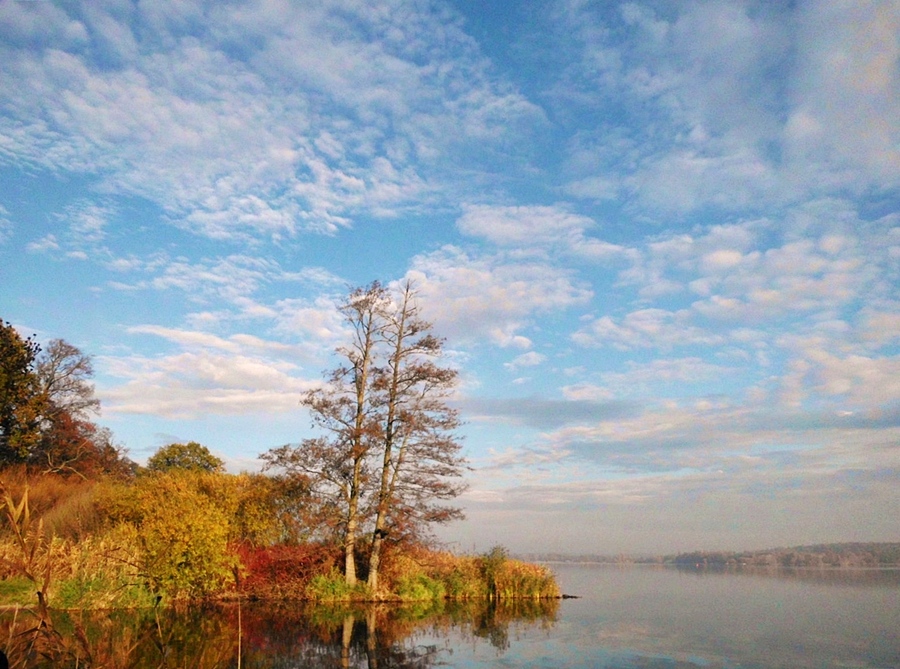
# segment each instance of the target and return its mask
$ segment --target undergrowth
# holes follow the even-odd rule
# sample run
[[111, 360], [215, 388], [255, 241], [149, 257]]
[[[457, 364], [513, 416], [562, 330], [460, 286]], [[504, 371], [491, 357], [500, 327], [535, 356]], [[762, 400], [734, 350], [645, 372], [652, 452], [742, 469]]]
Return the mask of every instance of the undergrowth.
[[107, 609], [151, 607], [158, 603], [239, 597], [248, 599], [323, 602], [375, 601], [416, 603], [445, 601], [539, 599], [560, 597], [553, 574], [545, 567], [512, 559], [501, 546], [480, 555], [457, 555], [416, 545], [384, 545], [378, 591], [369, 591], [363, 573], [357, 586], [348, 586], [341, 571], [342, 551], [336, 543], [252, 544], [234, 539], [247, 520], [236, 522], [233, 513], [247, 497], [244, 489], [213, 485], [208, 475], [139, 477], [134, 483], [86, 481], [55, 476], [26, 477], [19, 468], [0, 471], [0, 605], [35, 606], [36, 593], [40, 593], [39, 605], [62, 609]]

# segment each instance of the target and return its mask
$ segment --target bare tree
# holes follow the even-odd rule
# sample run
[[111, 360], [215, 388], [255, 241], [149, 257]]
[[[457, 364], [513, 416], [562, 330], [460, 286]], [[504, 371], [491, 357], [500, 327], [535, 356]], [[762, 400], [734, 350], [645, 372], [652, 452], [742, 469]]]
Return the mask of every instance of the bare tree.
[[82, 353], [77, 347], [61, 339], [54, 339], [39, 354], [36, 361], [36, 371], [40, 384], [41, 391], [48, 400], [50, 419], [55, 414], [65, 412], [74, 418], [86, 419], [89, 414], [95, 414], [99, 412], [100, 401], [94, 397], [94, 388], [90, 381], [94, 372], [91, 357]]
[[311, 411], [314, 426], [326, 431], [324, 435], [302, 441], [298, 446], [284, 446], [261, 455], [269, 467], [302, 478], [322, 509], [332, 509], [340, 520], [338, 524], [344, 549], [346, 581], [353, 586], [357, 580], [355, 553], [361, 532], [372, 532], [367, 585], [377, 590], [382, 547], [386, 538], [423, 534], [426, 525], [461, 517], [460, 510], [436, 503], [453, 497], [464, 489], [459, 480], [465, 466], [454, 431], [460, 424], [456, 413], [445, 403], [457, 379], [457, 371], [436, 365], [435, 360], [441, 356], [443, 342], [431, 334], [431, 325], [420, 318], [412, 284], [402, 286], [396, 299], [378, 282], [354, 290], [340, 308], [351, 331], [351, 342], [337, 351], [343, 363], [329, 373], [324, 387], [309, 391], [300, 402]]
[[314, 426], [324, 430], [328, 436], [304, 440], [298, 447], [285, 446], [262, 455], [269, 468], [277, 468], [307, 479], [311, 493], [323, 507], [337, 509], [341, 517], [340, 528], [345, 559], [345, 580], [351, 586], [357, 583], [355, 552], [363, 518], [365, 491], [370, 478], [369, 455], [378, 426], [373, 417], [373, 406], [370, 398], [372, 373], [381, 329], [387, 292], [376, 282], [367, 287], [355, 289], [340, 307], [352, 334], [351, 342], [337, 351], [345, 363], [331, 371], [324, 386], [307, 392], [300, 403], [311, 411]]
[[381, 330], [386, 359], [385, 364], [377, 370], [373, 382], [380, 423], [380, 472], [375, 498], [375, 514], [367, 584], [373, 591], [377, 590], [382, 547], [391, 523], [419, 528], [435, 522], [445, 522], [463, 516], [459, 509], [436, 504], [435, 501], [453, 498], [465, 488], [458, 480], [465, 466], [460, 444], [453, 433], [460, 425], [457, 413], [447, 405], [448, 396], [457, 382], [457, 371], [434, 363], [442, 354], [443, 341], [431, 334], [432, 324], [421, 319], [412, 282], [401, 285], [398, 301], [385, 317], [385, 325]]

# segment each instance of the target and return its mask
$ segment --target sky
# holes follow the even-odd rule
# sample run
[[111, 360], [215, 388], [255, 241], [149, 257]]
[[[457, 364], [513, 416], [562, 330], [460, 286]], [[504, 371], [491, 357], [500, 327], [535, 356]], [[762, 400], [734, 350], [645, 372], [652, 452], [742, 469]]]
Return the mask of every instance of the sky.
[[200, 441], [236, 472], [258, 470], [260, 453], [314, 435], [300, 395], [320, 383], [347, 331], [334, 306], [355, 286], [410, 280], [461, 381], [452, 400], [466, 425], [458, 432], [470, 463], [464, 520], [438, 532], [453, 549], [607, 554], [749, 549], [839, 541], [900, 541], [900, 4], [897, 0], [592, 2], [584, 0], [406, 0], [106, 1], [0, 0], [0, 317], [43, 342], [60, 337], [92, 356], [103, 424], [138, 463], [169, 442]]

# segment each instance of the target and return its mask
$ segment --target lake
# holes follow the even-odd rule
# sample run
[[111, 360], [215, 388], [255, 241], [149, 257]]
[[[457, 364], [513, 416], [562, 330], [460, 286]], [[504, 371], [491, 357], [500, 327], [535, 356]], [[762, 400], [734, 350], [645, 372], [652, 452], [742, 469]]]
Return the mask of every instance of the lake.
[[[140, 669], [144, 667], [283, 669], [343, 667], [426, 669], [431, 667], [560, 669], [565, 668], [651, 669], [815, 667], [900, 668], [900, 571], [809, 570], [753, 572], [688, 571], [671, 568], [553, 564], [563, 591], [579, 598], [548, 602], [517, 602], [497, 607], [474, 603], [441, 603], [415, 606], [323, 607], [276, 606], [246, 603], [187, 611], [118, 612], [71, 616], [53, 613], [54, 638], [38, 640], [53, 660], [41, 662], [37, 652], [24, 666], [75, 666], [98, 666]], [[7, 629], [0, 629], [0, 642], [9, 637]], [[18, 613], [20, 626], [28, 616]]]

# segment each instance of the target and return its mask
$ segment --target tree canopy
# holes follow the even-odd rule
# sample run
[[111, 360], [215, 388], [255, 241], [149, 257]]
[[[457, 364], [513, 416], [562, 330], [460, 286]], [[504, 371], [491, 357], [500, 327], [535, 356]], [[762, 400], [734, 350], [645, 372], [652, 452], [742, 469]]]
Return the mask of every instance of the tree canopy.
[[161, 447], [155, 454], [148, 459], [147, 466], [149, 471], [163, 472], [175, 470], [204, 471], [209, 472], [224, 472], [224, 461], [211, 453], [208, 448], [192, 440], [185, 444], [174, 443]]
[[0, 322], [0, 458], [5, 463], [24, 460], [40, 441], [40, 420], [45, 411], [46, 398], [40, 391], [40, 385], [35, 369], [35, 360], [40, 350], [39, 346], [31, 337], [23, 339], [9, 322]]
[[76, 474], [83, 477], [103, 473], [128, 473], [132, 465], [114, 443], [110, 431], [91, 422], [91, 415], [99, 413], [99, 400], [94, 396], [92, 360], [76, 347], [61, 339], [53, 339], [43, 350], [31, 337], [23, 339], [9, 322], [0, 324], [0, 464], [23, 464], [36, 467], [46, 473]]

